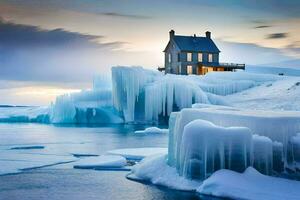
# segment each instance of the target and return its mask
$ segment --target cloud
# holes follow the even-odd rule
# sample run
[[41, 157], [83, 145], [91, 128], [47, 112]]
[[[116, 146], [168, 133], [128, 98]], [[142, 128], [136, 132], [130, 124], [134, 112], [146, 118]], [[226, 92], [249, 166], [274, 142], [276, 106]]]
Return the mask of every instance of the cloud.
[[269, 25], [261, 25], [259, 26], [254, 27], [257, 29], [266, 28], [272, 27]]
[[288, 33], [271, 33], [273, 34], [268, 34], [266, 37], [266, 39], [278, 39], [287, 38], [288, 37]]
[[294, 42], [286, 46], [285, 49], [286, 50], [291, 53], [297, 56], [300, 56], [300, 41], [295, 41], [297, 42]]
[[[45, 30], [37, 26], [17, 24], [11, 22], [7, 22], [0, 19], [0, 46], [5, 47], [11, 48], [18, 47], [54, 47], [61, 46], [68, 47], [81, 46], [97, 48], [106, 47], [110, 44], [103, 44], [98, 41], [104, 37], [102, 36], [90, 35], [67, 31], [63, 29]], [[116, 42], [112, 45], [116, 46]]]
[[134, 19], [149, 19], [152, 17], [142, 15], [126, 14], [114, 12], [101, 12], [103, 13], [98, 13], [101, 15], [113, 17], [123, 18]]
[[110, 56], [110, 52], [120, 49], [125, 42], [101, 42], [104, 36], [99, 36], [70, 32], [63, 29], [45, 30], [37, 26], [17, 24], [0, 20], [0, 80], [34, 81], [43, 82], [58, 82], [62, 83], [71, 82], [75, 83], [80, 82], [90, 81], [95, 73], [109, 73], [110, 64], [108, 60], [112, 60], [114, 53]]

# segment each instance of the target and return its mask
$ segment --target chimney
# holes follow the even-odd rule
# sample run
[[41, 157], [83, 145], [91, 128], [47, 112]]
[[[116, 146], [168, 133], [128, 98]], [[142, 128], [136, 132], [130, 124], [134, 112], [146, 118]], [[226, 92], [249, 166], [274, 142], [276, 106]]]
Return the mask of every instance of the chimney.
[[172, 39], [174, 37], [175, 33], [174, 29], [173, 31], [172, 29], [169, 33], [170, 39]]
[[196, 37], [196, 34], [194, 34], [194, 37]]
[[207, 38], [211, 39], [211, 32], [207, 31], [204, 33], [206, 34], [206, 38]]

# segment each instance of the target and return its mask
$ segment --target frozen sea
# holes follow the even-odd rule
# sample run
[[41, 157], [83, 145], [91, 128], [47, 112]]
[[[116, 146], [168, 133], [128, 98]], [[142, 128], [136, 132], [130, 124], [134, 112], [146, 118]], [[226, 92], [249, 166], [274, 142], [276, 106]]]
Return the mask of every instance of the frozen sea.
[[[79, 159], [71, 154], [95, 154], [99, 155], [103, 154], [109, 150], [124, 148], [155, 147], [167, 147], [168, 138], [168, 134], [134, 134], [134, 131], [146, 128], [140, 125], [110, 125], [98, 127], [58, 126], [41, 124], [21, 123], [0, 123], [0, 173], [0, 199], [6, 200], [25, 199], [62, 199], [66, 200], [81, 199], [112, 199], [116, 200], [121, 199], [141, 200], [156, 199], [216, 199], [211, 197], [201, 196], [191, 193], [170, 190], [163, 187], [158, 187], [150, 184], [135, 182], [124, 178], [128, 172], [122, 171], [106, 171], [73, 169], [72, 161]], [[5, 172], [10, 172], [10, 174], [5, 174]]]

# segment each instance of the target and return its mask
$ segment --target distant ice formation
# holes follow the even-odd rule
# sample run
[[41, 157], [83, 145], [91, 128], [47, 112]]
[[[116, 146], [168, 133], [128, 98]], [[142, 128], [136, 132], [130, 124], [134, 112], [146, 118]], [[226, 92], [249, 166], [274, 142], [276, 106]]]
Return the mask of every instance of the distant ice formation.
[[112, 97], [111, 86], [110, 82], [107, 78], [99, 76], [94, 78], [94, 85], [92, 90], [84, 90], [80, 92], [62, 95], [57, 97], [55, 103], [51, 105], [49, 114], [51, 123], [73, 123], [77, 124], [84, 123], [82, 124], [109, 123], [122, 123], [124, 122], [112, 105]]

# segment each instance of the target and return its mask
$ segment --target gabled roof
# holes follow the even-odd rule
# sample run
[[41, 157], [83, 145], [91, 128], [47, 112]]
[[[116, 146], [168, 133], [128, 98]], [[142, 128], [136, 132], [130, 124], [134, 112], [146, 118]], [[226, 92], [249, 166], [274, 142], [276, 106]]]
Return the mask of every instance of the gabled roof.
[[[213, 41], [212, 39], [205, 37], [187, 36], [182, 36], [174, 35], [173, 38], [173, 40], [178, 47], [181, 51], [203, 52], [215, 53], [219, 53], [220, 51]], [[165, 50], [166, 51], [168, 45]]]

